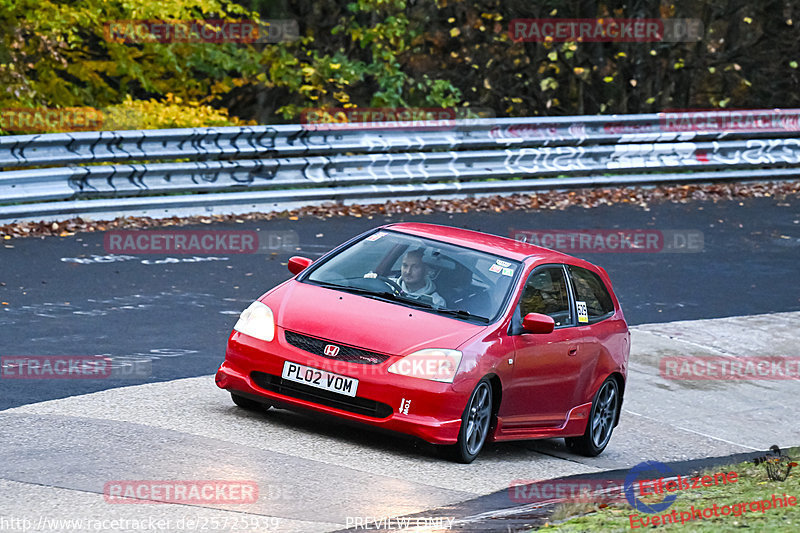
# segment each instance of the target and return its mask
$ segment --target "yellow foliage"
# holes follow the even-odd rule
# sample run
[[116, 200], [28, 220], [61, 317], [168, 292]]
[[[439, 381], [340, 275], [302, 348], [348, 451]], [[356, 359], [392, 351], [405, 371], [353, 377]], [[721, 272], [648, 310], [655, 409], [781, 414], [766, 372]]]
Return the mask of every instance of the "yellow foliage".
[[217, 109], [207, 105], [203, 105], [195, 101], [185, 102], [179, 97], [168, 94], [166, 100], [134, 100], [128, 95], [123, 103], [106, 108], [103, 113], [103, 130], [120, 130], [182, 128], [219, 126], [234, 126], [254, 124], [254, 121], [242, 121], [236, 117], [230, 117], [226, 109]]

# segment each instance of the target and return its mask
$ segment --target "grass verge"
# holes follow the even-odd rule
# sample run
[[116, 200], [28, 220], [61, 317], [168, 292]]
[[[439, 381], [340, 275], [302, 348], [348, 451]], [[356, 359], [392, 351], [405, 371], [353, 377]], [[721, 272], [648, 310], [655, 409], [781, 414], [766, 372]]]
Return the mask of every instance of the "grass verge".
[[[676, 492], [677, 498], [670, 508], [654, 514], [638, 511], [625, 501], [599, 505], [568, 503], [557, 508], [551, 518], [552, 522], [539, 529], [550, 533], [570, 533], [602, 531], [687, 531], [709, 533], [746, 530], [771, 533], [800, 531], [800, 468], [795, 467], [785, 481], [770, 481], [763, 466], [746, 462], [712, 469], [692, 475], [712, 475], [719, 472], [738, 472], [738, 478], [735, 483], [715, 485]], [[773, 494], [776, 499], [795, 497], [794, 506], [773, 506]], [[645, 503], [654, 504], [663, 500], [660, 495], [639, 498]], [[796, 462], [800, 454], [800, 448], [794, 448], [784, 452]], [[750, 503], [769, 500], [770, 508], [762, 510]], [[710, 517], [697, 518], [696, 510], [710, 509]], [[723, 516], [724, 506], [728, 506], [729, 514]], [[713, 514], [713, 509], [716, 504], [718, 517]], [[690, 514], [693, 518], [682, 522]], [[654, 517], [665, 517], [656, 522]]]

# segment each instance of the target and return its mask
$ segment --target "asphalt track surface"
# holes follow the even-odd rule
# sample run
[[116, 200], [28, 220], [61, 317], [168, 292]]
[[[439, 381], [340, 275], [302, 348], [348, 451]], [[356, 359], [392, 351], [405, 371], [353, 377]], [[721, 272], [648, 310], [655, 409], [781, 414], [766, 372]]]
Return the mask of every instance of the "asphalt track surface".
[[[515, 479], [538, 479], [627, 467], [652, 458], [675, 461], [766, 449], [769, 444], [796, 445], [800, 442], [790, 405], [796, 405], [797, 383], [782, 383], [738, 389], [728, 411], [714, 411], [730, 399], [717, 388], [678, 389], [659, 383], [647, 354], [717, 354], [737, 350], [762, 355], [799, 355], [797, 328], [800, 308], [800, 199], [661, 204], [647, 209], [626, 205], [559, 211], [447, 214], [401, 217], [286, 220], [180, 229], [249, 229], [298, 233], [299, 249], [263, 254], [217, 256], [194, 262], [165, 262], [166, 256], [139, 256], [110, 261], [100, 234], [4, 241], [0, 256], [0, 355], [107, 355], [119, 365], [118, 372], [141, 373], [107, 380], [1, 380], [0, 410], [28, 406], [3, 412], [1, 493], [19, 511], [38, 497], [47, 502], [54, 497], [45, 488], [79, 492], [64, 496], [64, 501], [98, 495], [97, 480], [124, 479], [199, 478], [246, 468], [253, 478], [274, 480], [274, 495], [249, 513], [287, 517], [281, 530], [309, 531], [338, 529], [347, 523], [343, 517], [409, 514], [457, 504], [501, 489]], [[642, 379], [628, 390], [627, 411], [607, 451], [595, 460], [567, 455], [560, 440], [494, 445], [472, 466], [441, 463], [426, 444], [365, 431], [334, 421], [282, 411], [261, 415], [236, 410], [209, 377], [222, 360], [227, 336], [239, 312], [266, 290], [291, 276], [284, 265], [290, 255], [318, 256], [339, 243], [374, 226], [397, 221], [419, 221], [452, 225], [503, 235], [515, 229], [645, 229], [702, 231], [704, 247], [700, 253], [625, 253], [577, 254], [607, 269], [630, 325], [637, 325], [633, 342]], [[647, 406], [663, 402], [661, 414], [685, 425], [688, 435], [669, 435]], [[759, 403], [771, 415], [767, 426], [764, 411], [750, 409], [742, 419], [741, 411]], [[104, 517], [110, 513], [102, 504], [83, 503]], [[771, 318], [700, 320], [768, 314]], [[76, 454], [97, 458], [77, 467]], [[763, 438], [751, 426], [760, 422]]]
[[617, 229], [702, 230], [705, 244], [702, 253], [609, 253], [577, 254], [606, 268], [630, 325], [800, 310], [800, 285], [795, 282], [800, 266], [800, 199], [779, 202], [765, 198], [739, 202], [655, 205], [646, 211], [638, 207], [621, 205], [584, 209], [577, 206], [564, 211], [444, 214], [408, 217], [311, 219], [272, 221], [255, 224], [201, 225], [195, 229], [257, 229], [263, 231], [297, 231], [301, 249], [269, 254], [250, 254], [204, 257], [205, 262], [146, 264], [165, 260], [165, 256], [143, 255], [126, 260], [88, 264], [66, 262], [61, 259], [105, 257], [103, 235], [86, 233], [62, 238], [5, 240], [0, 256], [0, 301], [8, 303], [0, 306], [1, 355], [108, 355], [114, 360], [140, 363], [130, 370], [149, 375], [141, 379], [134, 375], [125, 379], [4, 382], [0, 396], [0, 409], [119, 386], [211, 374], [222, 361], [227, 337], [240, 312], [265, 291], [291, 276], [284, 265], [290, 255], [304, 254], [314, 258], [351, 237], [380, 224], [402, 221], [420, 221], [452, 225], [508, 236], [511, 229]]

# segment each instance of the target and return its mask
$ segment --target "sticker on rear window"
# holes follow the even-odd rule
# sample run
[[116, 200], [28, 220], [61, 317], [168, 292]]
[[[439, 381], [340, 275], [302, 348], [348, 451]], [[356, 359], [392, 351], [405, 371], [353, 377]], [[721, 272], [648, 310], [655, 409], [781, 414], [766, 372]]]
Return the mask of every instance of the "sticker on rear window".
[[502, 271], [502, 267], [501, 266], [497, 264], [494, 264], [490, 266], [489, 269], [491, 272], [499, 273]]
[[589, 321], [587, 306], [584, 301], [576, 301], [576, 304], [578, 316], [578, 323], [588, 323]]
[[506, 276], [512, 276], [514, 272], [514, 270], [510, 268], [502, 268], [502, 274]]
[[375, 241], [386, 235], [386, 232], [378, 232], [366, 238], [365, 240], [370, 241]]
[[497, 259], [499, 260], [496, 260], [496, 264], [500, 265], [502, 267], [510, 267], [511, 265], [511, 263], [501, 260]]

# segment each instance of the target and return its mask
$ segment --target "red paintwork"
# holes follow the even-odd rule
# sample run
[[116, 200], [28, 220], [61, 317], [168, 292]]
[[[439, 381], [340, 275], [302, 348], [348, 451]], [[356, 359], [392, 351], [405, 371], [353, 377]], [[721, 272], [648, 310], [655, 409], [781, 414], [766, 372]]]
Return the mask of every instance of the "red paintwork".
[[[616, 373], [621, 379], [620, 392], [624, 391], [630, 344], [627, 325], [606, 271], [578, 258], [514, 240], [457, 228], [404, 222], [384, 227], [397, 231], [473, 248], [523, 262], [523, 273], [501, 318], [489, 325], [476, 324], [296, 281], [291, 279], [262, 296], [260, 300], [274, 310], [277, 332], [273, 342], [265, 342], [234, 331], [229, 337], [225, 360], [217, 374], [217, 384], [225, 389], [259, 395], [269, 402], [291, 407], [306, 408], [416, 436], [436, 444], [455, 444], [466, 404], [478, 380], [488, 376], [498, 381], [503, 391], [491, 437], [494, 441], [577, 436], [584, 434], [593, 396], [607, 377]], [[513, 312], [520, 298], [524, 281], [536, 266], [554, 263], [580, 266], [598, 274], [611, 293], [615, 309], [613, 316], [595, 324], [561, 328], [546, 334], [507, 335]], [[253, 370], [279, 375], [286, 360], [359, 379], [357, 396], [391, 405], [393, 414], [384, 419], [377, 419], [269, 392], [255, 385], [249, 375]], [[458, 374], [452, 384], [387, 373], [386, 369], [400, 358], [423, 348], [452, 348], [464, 352]], [[314, 355], [287, 344], [283, 331], [288, 330], [388, 355], [390, 359], [378, 365], [346, 363]], [[407, 415], [399, 412], [403, 401], [412, 400]]]

